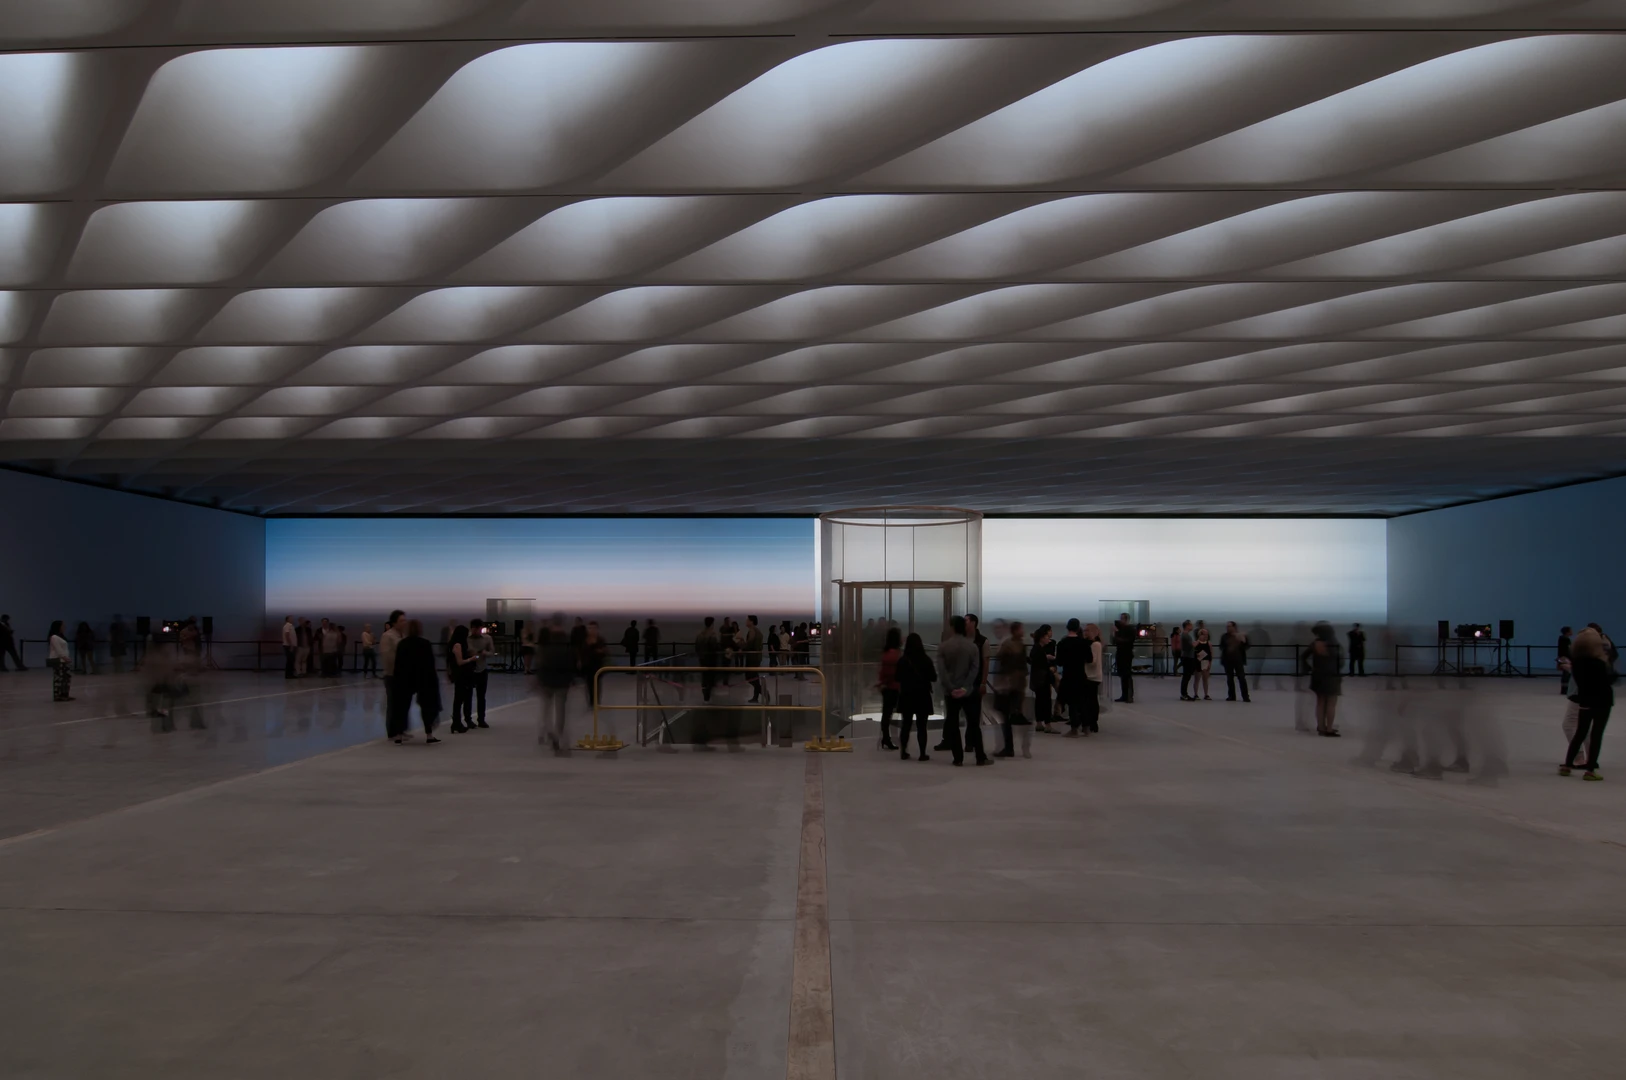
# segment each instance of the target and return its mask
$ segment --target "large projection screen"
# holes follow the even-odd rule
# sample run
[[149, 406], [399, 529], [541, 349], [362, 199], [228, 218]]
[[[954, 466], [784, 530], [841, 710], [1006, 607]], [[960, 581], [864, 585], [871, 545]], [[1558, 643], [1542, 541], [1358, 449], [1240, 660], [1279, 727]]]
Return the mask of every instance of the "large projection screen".
[[1150, 601], [1153, 620], [1165, 625], [1191, 618], [1222, 626], [1225, 620], [1283, 626], [1324, 619], [1337, 623], [1383, 624], [1387, 610], [1386, 521], [1375, 519], [990, 519], [984, 521], [984, 601], [990, 617], [1061, 623], [1071, 617], [1097, 622], [1100, 600], [1125, 598]]

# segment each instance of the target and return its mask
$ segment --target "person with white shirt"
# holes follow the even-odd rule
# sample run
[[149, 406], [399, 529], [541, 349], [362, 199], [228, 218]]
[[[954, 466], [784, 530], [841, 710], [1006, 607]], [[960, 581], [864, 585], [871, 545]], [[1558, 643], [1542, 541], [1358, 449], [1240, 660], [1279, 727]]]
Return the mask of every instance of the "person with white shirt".
[[364, 677], [376, 677], [378, 673], [376, 642], [371, 630], [371, 623], [365, 624], [360, 641], [362, 652], [362, 673]]
[[65, 636], [63, 623], [59, 620], [51, 624], [48, 636], [48, 662], [53, 671], [52, 689], [54, 702], [59, 702], [75, 700], [69, 695], [72, 671], [71, 652]]
[[297, 650], [298, 639], [297, 630], [293, 619], [291, 615], [285, 617], [281, 633], [281, 641], [285, 657], [285, 679], [296, 679], [295, 661]]

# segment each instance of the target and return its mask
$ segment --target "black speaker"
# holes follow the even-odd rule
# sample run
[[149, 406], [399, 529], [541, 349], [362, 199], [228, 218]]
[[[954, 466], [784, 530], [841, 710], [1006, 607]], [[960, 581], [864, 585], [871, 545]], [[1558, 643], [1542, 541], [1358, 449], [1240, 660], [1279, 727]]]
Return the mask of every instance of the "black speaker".
[[1438, 640], [1443, 641], [1447, 640], [1450, 636], [1450, 627], [1449, 620], [1439, 620], [1438, 625]]
[[201, 622], [201, 630], [203, 635], [207, 637], [212, 636], [214, 627], [212, 615], [203, 615]]
[[143, 616], [137, 616], [135, 622], [137, 635], [141, 637], [145, 637], [149, 635], [151, 631], [151, 621], [149, 616], [141, 615]]
[[1514, 620], [1508, 619], [1500, 620], [1499, 627], [1499, 636], [1504, 640], [1511, 640], [1514, 636]]

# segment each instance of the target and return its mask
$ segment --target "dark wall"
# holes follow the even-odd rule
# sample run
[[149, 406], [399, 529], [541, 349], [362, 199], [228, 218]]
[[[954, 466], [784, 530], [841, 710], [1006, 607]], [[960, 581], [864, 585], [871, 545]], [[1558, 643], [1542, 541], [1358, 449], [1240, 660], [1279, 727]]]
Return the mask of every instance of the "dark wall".
[[1599, 622], [1619, 640], [1626, 637], [1626, 578], [1621, 574], [1618, 546], [1626, 530], [1626, 479], [1613, 479], [1392, 519], [1387, 527], [1390, 625], [1407, 628], [1415, 640], [1433, 641], [1436, 621], [1494, 623], [1503, 618], [1515, 619], [1516, 644], [1552, 645], [1561, 626]]
[[148, 615], [155, 619], [213, 615], [216, 639], [259, 637], [264, 617], [265, 527], [261, 519], [29, 475], [0, 469], [0, 611], [8, 613], [21, 638], [42, 639], [51, 619], [64, 619], [70, 632], [80, 619], [90, 622], [101, 638], [114, 613], [121, 613], [133, 628], [135, 615]]

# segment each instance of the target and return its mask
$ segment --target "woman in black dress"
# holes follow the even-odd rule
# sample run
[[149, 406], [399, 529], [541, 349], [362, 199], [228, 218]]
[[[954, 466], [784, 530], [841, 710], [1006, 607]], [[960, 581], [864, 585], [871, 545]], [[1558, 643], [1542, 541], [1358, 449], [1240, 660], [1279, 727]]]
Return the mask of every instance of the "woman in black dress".
[[927, 732], [928, 720], [933, 708], [933, 685], [937, 676], [934, 664], [925, 651], [922, 639], [918, 633], [910, 633], [896, 665], [896, 678], [899, 685], [900, 734], [899, 743], [901, 758], [909, 761], [908, 739], [912, 723], [917, 726], [918, 760], [927, 762]]
[[1043, 624], [1036, 630], [1029, 656], [1029, 682], [1035, 696], [1035, 723], [1037, 731], [1045, 733], [1057, 733], [1052, 725], [1053, 711], [1053, 693], [1056, 681], [1055, 648], [1052, 627], [1048, 624]]
[[476, 660], [468, 645], [468, 627], [460, 624], [455, 627], [448, 642], [447, 651], [448, 678], [453, 687], [453, 700], [450, 732], [462, 733], [473, 728], [472, 716], [473, 680], [472, 666]]

